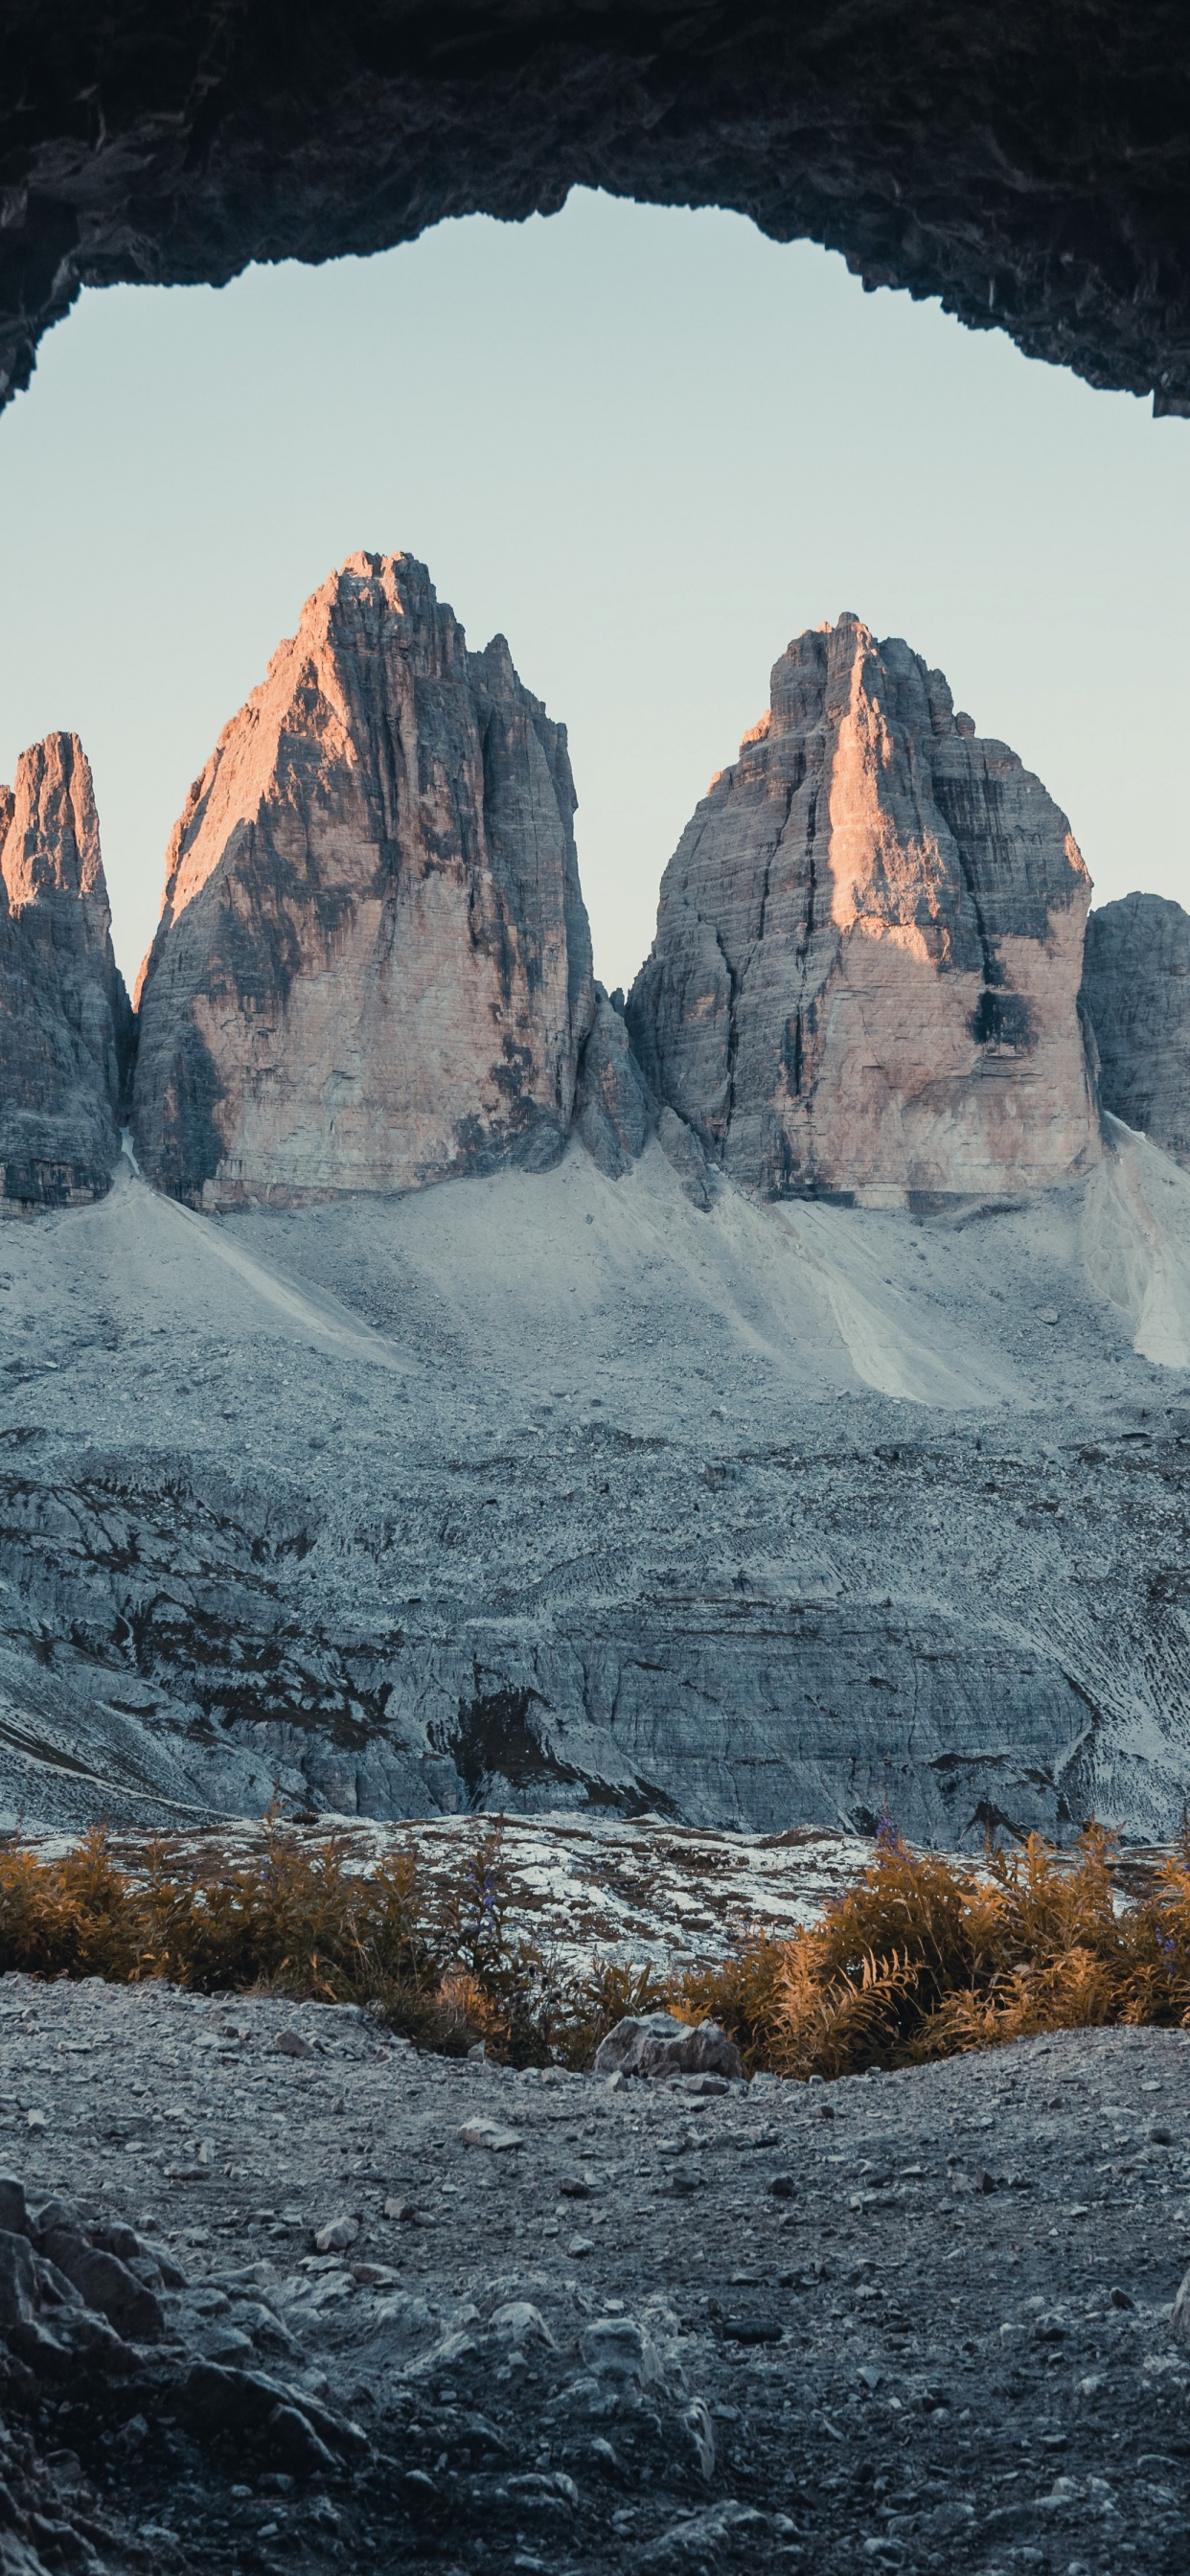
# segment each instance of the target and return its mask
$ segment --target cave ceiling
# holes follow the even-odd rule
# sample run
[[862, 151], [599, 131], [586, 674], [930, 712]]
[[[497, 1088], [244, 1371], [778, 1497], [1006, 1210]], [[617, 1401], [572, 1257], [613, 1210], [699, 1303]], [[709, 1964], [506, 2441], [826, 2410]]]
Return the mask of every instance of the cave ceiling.
[[1190, 7], [1172, 0], [800, 0], [800, 6], [615, 0], [335, 0], [0, 0], [0, 399], [28, 383], [40, 337], [86, 284], [226, 282], [249, 263], [370, 253], [413, 238], [440, 219], [480, 211], [509, 220], [557, 210], [575, 185], [659, 204], [738, 209], [779, 242], [807, 238], [841, 252], [864, 283], [936, 298], [970, 327], [1004, 329], [1028, 355], [1068, 366], [1091, 384], [1152, 396], [1155, 411], [1190, 413]]

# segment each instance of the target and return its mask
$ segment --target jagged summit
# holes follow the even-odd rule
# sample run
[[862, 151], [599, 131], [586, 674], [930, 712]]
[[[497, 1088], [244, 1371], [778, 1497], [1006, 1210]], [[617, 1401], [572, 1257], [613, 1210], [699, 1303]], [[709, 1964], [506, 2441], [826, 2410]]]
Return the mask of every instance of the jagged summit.
[[168, 1191], [207, 1204], [415, 1186], [440, 1175], [554, 1160], [569, 1130], [579, 1051], [594, 1014], [590, 942], [573, 841], [574, 792], [564, 732], [519, 680], [502, 635], [475, 653], [422, 565], [409, 556], [355, 553], [307, 600], [296, 634], [274, 654], [266, 678], [227, 727], [187, 800], [170, 845], [162, 920], [142, 978], [135, 1128], [141, 1165]]
[[848, 612], [835, 625], [799, 634], [772, 668], [770, 708], [701, 802], [663, 878], [654, 948], [631, 993], [627, 1019], [645, 1076], [734, 1177], [771, 1195], [821, 1191], [891, 1204], [911, 1194], [1002, 1197], [1062, 1180], [1098, 1159], [1098, 1119], [1076, 1003], [1090, 881], [1066, 819], [1014, 753], [955, 712], [947, 681], [898, 638], [880, 642]]
[[0, 1195], [9, 1208], [65, 1203], [97, 1197], [106, 1190], [119, 1149], [117, 1124], [130, 1066], [132, 1015], [110, 942], [110, 915], [90, 768], [77, 735], [58, 731], [21, 753], [13, 786], [0, 789]]

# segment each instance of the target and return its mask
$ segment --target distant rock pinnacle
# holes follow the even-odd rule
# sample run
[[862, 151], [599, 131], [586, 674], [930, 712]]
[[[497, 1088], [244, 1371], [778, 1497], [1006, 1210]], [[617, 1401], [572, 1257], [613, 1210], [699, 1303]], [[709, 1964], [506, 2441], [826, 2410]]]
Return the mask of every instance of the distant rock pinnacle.
[[954, 712], [948, 684], [901, 641], [878, 642], [854, 616], [796, 638], [773, 668], [771, 708], [700, 804], [663, 878], [655, 943], [628, 1002], [628, 1024], [645, 1077], [733, 1177], [768, 1194], [832, 1193], [875, 1204], [958, 1195], [1001, 1197], [1050, 1185], [1089, 1166], [1100, 1152], [1096, 1106], [1077, 1008], [1090, 880], [1065, 818], [1015, 754]]
[[265, 680], [222, 733], [172, 836], [162, 920], [143, 976], [134, 1126], [140, 1163], [159, 1186], [201, 1205], [314, 1197], [346, 1190], [386, 1191], [512, 1163], [540, 1168], [558, 1157], [569, 1133], [579, 1053], [595, 1012], [589, 932], [571, 832], [575, 800], [564, 731], [521, 684], [502, 636], [475, 653], [423, 567], [410, 557], [356, 553], [306, 603], [296, 636], [275, 653]]
[[105, 1193], [119, 1152], [118, 1122], [129, 1066], [133, 1029], [128, 998], [112, 952], [109, 911], [90, 768], [76, 735], [56, 732], [20, 755], [14, 786], [0, 789], [0, 1195], [10, 1207], [69, 1204]]

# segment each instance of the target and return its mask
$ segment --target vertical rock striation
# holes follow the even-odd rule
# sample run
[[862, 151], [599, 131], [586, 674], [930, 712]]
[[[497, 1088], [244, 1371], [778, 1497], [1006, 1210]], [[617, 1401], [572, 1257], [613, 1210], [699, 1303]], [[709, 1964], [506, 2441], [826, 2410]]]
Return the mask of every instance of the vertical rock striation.
[[154, 1181], [176, 1195], [207, 1205], [405, 1188], [510, 1162], [543, 1167], [561, 1152], [570, 1126], [579, 1053], [594, 1014], [590, 939], [573, 842], [574, 793], [564, 732], [519, 681], [503, 637], [472, 653], [451, 608], [439, 603], [425, 568], [409, 557], [356, 553], [306, 603], [296, 636], [275, 653], [266, 679], [222, 733], [172, 836], [162, 920], [143, 976], [135, 1115], [138, 1156]]
[[1104, 1107], [1190, 1167], [1190, 914], [1175, 901], [1144, 893], [1134, 893], [1095, 910], [1088, 921], [1085, 947], [1083, 998], [1099, 1052], [1101, 1094]]
[[55, 732], [20, 755], [14, 787], [0, 787], [0, 1198], [9, 1209], [90, 1200], [106, 1191], [119, 1150], [118, 1125], [133, 1043], [131, 1010], [111, 945], [110, 915], [90, 768], [76, 735]]
[[800, 635], [773, 666], [771, 708], [700, 804], [663, 878], [655, 943], [629, 998], [628, 1025], [647, 1080], [733, 1176], [767, 1194], [836, 1193], [874, 1204], [959, 1195], [1004, 1197], [1057, 1182], [1098, 1158], [1098, 1119], [1077, 1004], [1090, 880], [1065, 818], [1015, 755], [954, 711], [946, 681], [898, 639], [880, 643], [848, 614], [834, 626]]

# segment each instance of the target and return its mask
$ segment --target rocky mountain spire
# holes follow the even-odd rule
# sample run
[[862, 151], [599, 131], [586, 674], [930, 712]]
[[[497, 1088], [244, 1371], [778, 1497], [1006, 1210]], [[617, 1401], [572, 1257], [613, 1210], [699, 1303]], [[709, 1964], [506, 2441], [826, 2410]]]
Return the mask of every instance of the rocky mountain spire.
[[1190, 915], [1177, 901], [1152, 894], [1136, 892], [1095, 909], [1088, 922], [1085, 948], [1083, 998], [1097, 1043], [1103, 1106], [1182, 1162], [1190, 1167]]
[[21, 754], [13, 787], [0, 788], [0, 1153], [4, 1200], [22, 1205], [57, 1204], [93, 1197], [106, 1190], [119, 1149], [118, 1123], [129, 1070], [133, 1028], [128, 998], [114, 958], [92, 778], [78, 737], [55, 732]]
[[163, 1188], [203, 1205], [411, 1187], [442, 1176], [555, 1160], [569, 1132], [579, 1051], [594, 1014], [590, 940], [573, 841], [574, 793], [564, 731], [519, 681], [503, 636], [475, 653], [423, 567], [408, 556], [356, 553], [307, 600], [295, 638], [280, 645], [263, 682], [226, 728], [189, 796], [171, 842], [162, 919], [143, 977], [134, 1127], [141, 1164]]
[[878, 643], [858, 618], [796, 637], [773, 668], [771, 707], [697, 809], [663, 878], [655, 943], [630, 997], [627, 1020], [645, 1076], [732, 1175], [771, 1195], [816, 1191], [893, 1204], [912, 1194], [1004, 1196], [1054, 1183], [1098, 1158], [1098, 1118], [1077, 1006], [1090, 880], [1065, 818], [1015, 754], [955, 712], [947, 682], [899, 639]]

